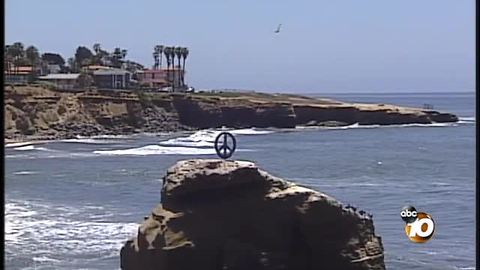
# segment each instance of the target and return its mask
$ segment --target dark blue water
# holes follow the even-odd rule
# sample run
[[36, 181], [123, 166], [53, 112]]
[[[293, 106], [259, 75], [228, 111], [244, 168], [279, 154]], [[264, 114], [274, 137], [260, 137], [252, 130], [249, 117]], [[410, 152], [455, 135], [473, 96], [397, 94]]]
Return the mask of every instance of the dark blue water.
[[[347, 101], [391, 103], [410, 106], [421, 106], [425, 103], [433, 104], [437, 110], [456, 113], [464, 120], [452, 125], [377, 127], [334, 129], [309, 129], [260, 131], [251, 129], [234, 131], [240, 146], [234, 158], [252, 160], [262, 168], [274, 175], [300, 183], [333, 196], [345, 203], [353, 204], [373, 214], [376, 231], [382, 237], [388, 269], [474, 269], [475, 211], [475, 188], [474, 93], [469, 93], [451, 94], [375, 94], [333, 95], [329, 97]], [[214, 157], [211, 143], [217, 132], [204, 131], [193, 134], [143, 135], [127, 137], [82, 139], [21, 146], [6, 147], [6, 194], [5, 265], [7, 269], [119, 269], [119, 251], [124, 241], [135, 235], [139, 224], [159, 201], [161, 180], [167, 168], [180, 159]], [[404, 223], [399, 216], [400, 209], [408, 203], [420, 210], [429, 213], [436, 222], [435, 236], [428, 242], [421, 245], [409, 241], [404, 232]]]

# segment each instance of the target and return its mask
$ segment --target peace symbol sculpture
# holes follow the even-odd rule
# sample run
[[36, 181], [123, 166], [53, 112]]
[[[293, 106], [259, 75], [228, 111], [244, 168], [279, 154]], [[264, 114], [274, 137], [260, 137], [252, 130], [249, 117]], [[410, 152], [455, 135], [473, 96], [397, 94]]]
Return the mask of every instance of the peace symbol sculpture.
[[218, 156], [223, 159], [227, 159], [232, 156], [236, 148], [236, 140], [234, 136], [231, 133], [227, 132], [222, 132], [216, 137], [215, 142], [215, 149]]

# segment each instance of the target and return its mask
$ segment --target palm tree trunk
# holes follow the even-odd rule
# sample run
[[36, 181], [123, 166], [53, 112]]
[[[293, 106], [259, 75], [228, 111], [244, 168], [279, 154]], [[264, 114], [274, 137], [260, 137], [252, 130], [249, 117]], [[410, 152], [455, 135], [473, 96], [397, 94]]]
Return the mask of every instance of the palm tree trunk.
[[181, 73], [182, 79], [182, 84], [185, 88], [184, 74], [185, 76], [185, 62], [186, 58], [184, 56], [183, 58], [183, 62], [182, 75]]

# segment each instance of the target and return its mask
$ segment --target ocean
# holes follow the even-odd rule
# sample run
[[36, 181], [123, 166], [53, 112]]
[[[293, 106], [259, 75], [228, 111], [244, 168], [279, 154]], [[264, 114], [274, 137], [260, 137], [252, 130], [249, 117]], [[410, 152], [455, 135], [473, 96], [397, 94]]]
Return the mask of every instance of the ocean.
[[[382, 237], [387, 269], [475, 269], [475, 93], [459, 93], [351, 94], [322, 94], [321, 96], [352, 102], [383, 103], [420, 107], [425, 103], [432, 104], [436, 110], [454, 113], [460, 117], [459, 123], [423, 125], [400, 125], [387, 127], [354, 125], [336, 128], [252, 129], [233, 130], [239, 147], [232, 158], [253, 161], [261, 168], [272, 174], [328, 194], [343, 202], [357, 206], [373, 215], [376, 233]], [[218, 130], [203, 130], [198, 132], [161, 134], [141, 134], [129, 136], [104, 136], [53, 141], [39, 144], [10, 144], [5, 147], [5, 269], [120, 269], [119, 251], [125, 241], [136, 235], [138, 226], [160, 200], [160, 189], [165, 170], [179, 160], [193, 158], [214, 158], [213, 142]], [[413, 243], [406, 237], [400, 211], [407, 204], [431, 215], [435, 222], [435, 233], [431, 240], [424, 244]]]

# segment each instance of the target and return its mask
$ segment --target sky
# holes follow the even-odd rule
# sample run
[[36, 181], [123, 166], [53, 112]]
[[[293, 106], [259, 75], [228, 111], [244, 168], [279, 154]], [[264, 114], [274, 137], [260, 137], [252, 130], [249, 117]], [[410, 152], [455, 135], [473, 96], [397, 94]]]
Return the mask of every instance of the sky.
[[[309, 93], [388, 92], [454, 92], [475, 91], [475, 0], [343, 0], [337, 1], [311, 0], [210, 0], [157, 1], [151, 0], [92, 0], [76, 1], [54, 0], [5, 0], [5, 40], [7, 44], [20, 41], [27, 46], [33, 44], [42, 52], [58, 52], [66, 59], [73, 56], [76, 48], [81, 45], [90, 47], [97, 42], [110, 51], [119, 46], [128, 50], [127, 58], [151, 67], [153, 47], [157, 44], [188, 47], [190, 52], [186, 66], [188, 84], [198, 89], [243, 89], [274, 92]], [[278, 24], [283, 24], [280, 33], [274, 34]]]

